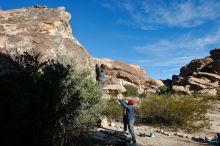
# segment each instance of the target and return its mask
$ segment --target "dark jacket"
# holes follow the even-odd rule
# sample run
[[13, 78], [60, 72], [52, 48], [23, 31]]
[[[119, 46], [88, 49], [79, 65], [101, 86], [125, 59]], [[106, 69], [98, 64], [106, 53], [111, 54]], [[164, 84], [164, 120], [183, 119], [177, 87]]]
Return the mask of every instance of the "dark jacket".
[[135, 109], [133, 105], [131, 105], [127, 104], [124, 100], [119, 100], [119, 101], [124, 108], [126, 108], [126, 117], [128, 121], [130, 120], [134, 120], [134, 111]]
[[96, 64], [96, 80], [99, 81], [105, 81], [105, 75], [104, 70], [100, 65]]

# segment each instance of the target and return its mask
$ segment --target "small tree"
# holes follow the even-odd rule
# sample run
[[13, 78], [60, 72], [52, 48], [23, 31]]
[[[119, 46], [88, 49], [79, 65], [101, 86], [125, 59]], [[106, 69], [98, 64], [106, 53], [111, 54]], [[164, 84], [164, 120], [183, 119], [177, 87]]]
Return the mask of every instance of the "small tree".
[[127, 91], [123, 94], [126, 96], [138, 96], [139, 95], [138, 90], [138, 88], [132, 85], [124, 85], [124, 86], [126, 90]]
[[[4, 134], [6, 136], [6, 140], [13, 139], [12, 143], [14, 144], [33, 145], [31, 144], [40, 145], [70, 145], [70, 143], [74, 143], [73, 139], [95, 126], [97, 117], [102, 113], [102, 104], [101, 99], [102, 93], [96, 82], [91, 79], [89, 73], [86, 71], [77, 71], [74, 66], [64, 65], [54, 61], [50, 60], [43, 62], [39, 62], [39, 55], [32, 55], [25, 53], [22, 55], [17, 56], [13, 63], [18, 73], [6, 75], [0, 77], [1, 107], [0, 105], [2, 117], [0, 121], [2, 125]], [[10, 56], [7, 58], [11, 59]]]

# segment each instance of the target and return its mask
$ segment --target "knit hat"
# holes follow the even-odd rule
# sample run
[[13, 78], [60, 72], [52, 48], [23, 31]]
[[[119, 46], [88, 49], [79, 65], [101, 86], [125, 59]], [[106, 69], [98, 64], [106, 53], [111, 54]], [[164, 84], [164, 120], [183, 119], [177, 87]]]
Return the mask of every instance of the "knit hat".
[[134, 105], [135, 101], [134, 99], [130, 99], [128, 102], [129, 105]]

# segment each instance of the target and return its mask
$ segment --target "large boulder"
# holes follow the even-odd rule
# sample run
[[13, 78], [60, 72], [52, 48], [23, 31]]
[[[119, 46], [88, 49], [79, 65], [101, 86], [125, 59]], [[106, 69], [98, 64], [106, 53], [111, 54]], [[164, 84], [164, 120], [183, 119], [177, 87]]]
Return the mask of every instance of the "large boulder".
[[174, 85], [176, 85], [180, 86], [185, 85], [185, 78], [177, 75], [173, 75], [172, 77], [172, 81]]
[[218, 82], [211, 82], [209, 79], [205, 78], [198, 78], [191, 76], [188, 78], [188, 83], [190, 84], [192, 88], [191, 89], [199, 91], [198, 90], [206, 89], [209, 89], [218, 88], [219, 86]]
[[213, 72], [220, 75], [220, 60], [214, 60], [212, 64], [213, 70]]
[[195, 59], [193, 60], [188, 64], [180, 69], [180, 76], [187, 76], [191, 75], [195, 72], [201, 71], [202, 69], [211, 63], [212, 63], [213, 60], [210, 58], [204, 58], [202, 59]]
[[161, 87], [165, 85], [161, 80], [153, 80], [154, 83], [156, 87]]
[[127, 90], [124, 88], [125, 87], [119, 84], [108, 84], [109, 85], [105, 85], [103, 88], [104, 91], [106, 91], [106, 93], [111, 93], [120, 94], [125, 92]]
[[132, 85], [136, 86], [139, 90], [143, 92], [147, 87], [147, 82], [151, 81], [152, 79], [151, 80], [148, 76], [147, 78], [146, 72], [139, 66], [135, 65], [130, 65], [125, 63], [121, 61], [115, 61], [108, 59], [96, 59], [98, 63], [103, 64], [107, 80], [107, 84], [116, 84], [124, 86], [125, 85]]
[[218, 48], [214, 49], [210, 51], [211, 57], [213, 60], [214, 60], [212, 64], [214, 73], [220, 74], [220, 48], [216, 49]]
[[[136, 86], [142, 93], [147, 87], [146, 81], [152, 80], [146, 75], [146, 71], [139, 66], [135, 65], [130, 65], [120, 61], [114, 61], [107, 59], [96, 59], [92, 57], [86, 50], [77, 40], [72, 34], [72, 31], [69, 22], [71, 15], [63, 8], [48, 8], [44, 6], [38, 6], [31, 8], [26, 8], [4, 11], [0, 10], [0, 54], [3, 54], [0, 57], [0, 75], [14, 71], [13, 65], [10, 61], [3, 57], [5, 54], [13, 58], [17, 55], [27, 52], [32, 55], [36, 54], [40, 54], [40, 61], [44, 61], [50, 59], [57, 61], [64, 64], [74, 64], [80, 70], [85, 69], [92, 72], [91, 76], [95, 79], [95, 64], [99, 62], [104, 64], [107, 80], [106, 85], [109, 85], [109, 90], [118, 90], [118, 92], [124, 92], [124, 87], [121, 86], [129, 84]], [[115, 84], [119, 84], [116, 88]], [[4, 62], [8, 61], [8, 63]]]
[[190, 88], [186, 86], [187, 87], [174, 85], [173, 87], [172, 85], [172, 89], [176, 92], [178, 93], [182, 93], [186, 94], [191, 95], [192, 92], [188, 89]]
[[[219, 92], [220, 84], [220, 49], [215, 49], [210, 51], [210, 56], [204, 58], [192, 60], [190, 63], [182, 67], [179, 75], [173, 75], [172, 80], [173, 89], [176, 90], [184, 90], [183, 87], [189, 86], [190, 92], [197, 92], [210, 95], [215, 95]], [[177, 88], [176, 86], [182, 86]]]
[[26, 8], [4, 11], [0, 11], [0, 53], [7, 54], [12, 56], [24, 53], [22, 52], [27, 52], [31, 54], [41, 54], [41, 60], [53, 59], [65, 64], [75, 64], [80, 69], [90, 69], [94, 75], [94, 59], [90, 56], [86, 50], [72, 35], [72, 31], [69, 22], [71, 15], [62, 8], [55, 8], [37, 7], [32, 8]]
[[210, 54], [212, 59], [215, 60], [220, 60], [220, 48], [217, 48], [212, 50], [211, 49]]
[[220, 76], [216, 74], [204, 72], [198, 72], [196, 75], [200, 77], [204, 77], [208, 79], [212, 82], [220, 81]]

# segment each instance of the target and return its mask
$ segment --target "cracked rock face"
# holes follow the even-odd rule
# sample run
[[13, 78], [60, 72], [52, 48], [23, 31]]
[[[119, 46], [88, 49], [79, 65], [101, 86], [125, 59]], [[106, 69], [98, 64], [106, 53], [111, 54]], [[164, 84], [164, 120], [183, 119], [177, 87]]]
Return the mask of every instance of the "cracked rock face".
[[[211, 95], [215, 95], [220, 92], [220, 49], [214, 49], [210, 51], [210, 56], [204, 58], [192, 60], [190, 63], [184, 66], [180, 69], [180, 74], [178, 75], [174, 75], [172, 79], [173, 85], [173, 90], [178, 91], [180, 91], [176, 89], [182, 88], [181, 92], [184, 92], [188, 94], [194, 92], [196, 92]], [[191, 90], [189, 92], [188, 88], [189, 89]]]
[[9, 54], [12, 56], [16, 54], [22, 54], [23, 52], [36, 53], [41, 54], [41, 60], [53, 59], [65, 64], [76, 64], [77, 67], [81, 69], [91, 69], [94, 75], [94, 61], [91, 56], [87, 53], [86, 49], [73, 37], [71, 29], [69, 23], [70, 18], [70, 14], [66, 12], [64, 8], [54, 8], [52, 9], [44, 7], [37, 7], [33, 8], [25, 8], [6, 11], [0, 11], [0, 52], [5, 54]]

